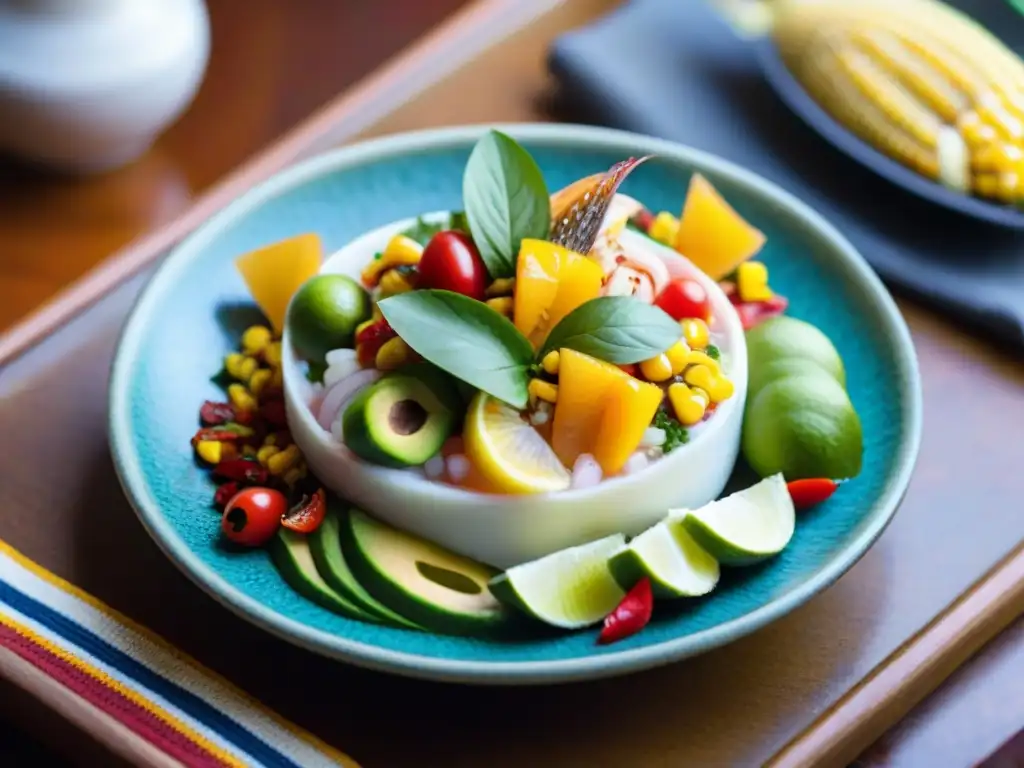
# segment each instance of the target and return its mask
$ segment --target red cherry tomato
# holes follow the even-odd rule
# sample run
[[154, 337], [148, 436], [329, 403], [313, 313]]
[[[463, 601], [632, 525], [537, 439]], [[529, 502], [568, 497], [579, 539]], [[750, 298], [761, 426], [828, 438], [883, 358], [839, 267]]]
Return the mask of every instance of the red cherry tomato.
[[276, 490], [260, 487], [251, 487], [238, 492], [226, 505], [221, 524], [222, 532], [230, 541], [255, 548], [264, 545], [276, 534], [281, 524], [282, 517], [288, 510], [288, 503], [284, 495]]
[[679, 278], [670, 282], [663, 290], [655, 300], [655, 304], [676, 320], [681, 320], [687, 318], [698, 318], [708, 322], [711, 317], [711, 305], [706, 291], [702, 284], [693, 278]]
[[460, 231], [442, 231], [435, 235], [425, 247], [418, 266], [419, 277], [417, 285], [421, 288], [450, 290], [483, 302], [487, 285], [487, 269], [476, 247], [469, 236]]

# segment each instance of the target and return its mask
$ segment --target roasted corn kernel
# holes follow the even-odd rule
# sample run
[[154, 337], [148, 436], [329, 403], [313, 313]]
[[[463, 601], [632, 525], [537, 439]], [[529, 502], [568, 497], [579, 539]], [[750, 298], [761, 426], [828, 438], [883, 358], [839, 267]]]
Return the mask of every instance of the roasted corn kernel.
[[257, 325], [246, 329], [241, 338], [242, 349], [246, 355], [255, 356], [261, 353], [272, 340], [272, 334], [269, 328]]
[[282, 359], [281, 341], [272, 341], [264, 350], [264, 361], [273, 368], [280, 367]]
[[243, 384], [236, 383], [228, 385], [227, 391], [230, 402], [238, 409], [244, 411], [252, 411], [256, 409], [257, 405], [257, 401]]
[[690, 350], [686, 342], [682, 338], [678, 342], [671, 347], [664, 353], [669, 362], [671, 369], [671, 375], [677, 375], [681, 373], [687, 365], [689, 356]]
[[266, 467], [272, 476], [280, 476], [292, 468], [297, 466], [302, 459], [302, 456], [298, 446], [293, 444], [270, 456], [267, 462]]
[[281, 449], [272, 444], [266, 444], [258, 449], [256, 459], [262, 466], [266, 467], [270, 458], [280, 452]]
[[551, 375], [557, 375], [559, 371], [560, 357], [558, 350], [552, 350], [545, 355], [541, 362], [542, 367], [545, 372]]
[[258, 399], [261, 391], [269, 384], [273, 376], [273, 372], [270, 369], [262, 368], [255, 371], [249, 379], [249, 391]]
[[528, 388], [528, 392], [530, 396], [536, 399], [551, 403], [556, 403], [557, 399], [558, 389], [557, 385], [535, 378], [529, 382]]

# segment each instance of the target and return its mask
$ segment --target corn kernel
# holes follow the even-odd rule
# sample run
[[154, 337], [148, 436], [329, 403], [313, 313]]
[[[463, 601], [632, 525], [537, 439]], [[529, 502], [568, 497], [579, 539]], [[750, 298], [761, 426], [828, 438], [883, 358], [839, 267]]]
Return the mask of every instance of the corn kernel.
[[397, 269], [390, 269], [381, 276], [379, 286], [381, 299], [413, 290], [413, 285], [407, 276]]
[[511, 317], [513, 310], [513, 298], [507, 296], [505, 297], [501, 297], [489, 299], [486, 302], [487, 305], [500, 314], [504, 315], [506, 317]]
[[559, 370], [560, 360], [560, 356], [558, 350], [552, 350], [545, 355], [541, 363], [543, 370], [550, 375], [557, 375]]
[[419, 263], [424, 249], [418, 242], [403, 234], [397, 234], [390, 239], [385, 247], [380, 260], [387, 267], [415, 265]]
[[670, 363], [672, 375], [676, 375], [682, 372], [687, 364], [690, 350], [685, 341], [681, 339], [666, 351], [665, 355]]
[[704, 365], [717, 375], [721, 373], [721, 369], [719, 362], [709, 356], [706, 352], [697, 350], [692, 350], [687, 357], [687, 365]]
[[200, 440], [196, 445], [196, 452], [201, 459], [210, 464], [218, 464], [222, 459], [222, 443], [214, 440]]
[[264, 438], [263, 442], [263, 446], [277, 446], [277, 433], [268, 433]]
[[660, 382], [665, 381], [673, 375], [671, 362], [666, 354], [663, 353], [655, 357], [644, 361], [640, 363], [640, 371], [647, 380], [653, 382]]
[[509, 296], [513, 295], [515, 283], [515, 278], [500, 278], [493, 281], [486, 289], [486, 296], [490, 298]]
[[283, 386], [283, 370], [280, 366], [273, 369], [269, 386], [276, 390], [280, 390]]
[[267, 346], [264, 350], [264, 359], [267, 364], [273, 368], [280, 367], [282, 359], [282, 350], [280, 341], [274, 341], [267, 345]]
[[763, 263], [755, 261], [747, 261], [739, 265], [736, 271], [737, 283], [737, 290], [741, 299], [747, 302], [766, 301], [772, 297], [772, 292], [768, 285], [768, 269]]
[[683, 426], [693, 426], [702, 420], [709, 402], [706, 394], [683, 383], [674, 383], [668, 387], [668, 396], [676, 417]]
[[690, 347], [696, 349], [703, 349], [708, 346], [710, 339], [710, 332], [707, 323], [703, 320], [699, 318], [684, 318], [680, 323], [683, 335], [683, 338]]
[[241, 342], [244, 353], [251, 356], [257, 355], [264, 350], [267, 345], [272, 341], [272, 333], [268, 327], [257, 325], [249, 327], [242, 335]]
[[719, 403], [731, 397], [734, 392], [734, 385], [728, 378], [703, 365], [693, 365], [688, 368], [684, 374], [684, 381], [694, 387], [698, 387], [707, 393], [712, 402]]
[[412, 350], [404, 340], [397, 336], [388, 340], [379, 348], [375, 360], [375, 366], [378, 370], [385, 371], [395, 370], [410, 361], [412, 356]]
[[302, 462], [286, 472], [282, 476], [283, 481], [290, 486], [293, 486], [306, 477], [307, 473], [306, 463]]
[[266, 444], [257, 451], [257, 460], [262, 466], [266, 467], [270, 458], [280, 452], [280, 449], [273, 445], [266, 445]]
[[282, 475], [289, 470], [298, 465], [303, 458], [297, 445], [291, 445], [286, 448], [270, 456], [267, 462], [266, 466], [271, 475], [278, 476]]
[[249, 380], [249, 389], [254, 396], [258, 398], [261, 392], [271, 380], [273, 375], [272, 370], [265, 368], [260, 368], [253, 373]]
[[659, 242], [670, 245], [674, 243], [680, 226], [680, 221], [675, 216], [668, 212], [663, 211], [657, 214], [649, 228], [648, 235]]
[[243, 445], [241, 453], [244, 458], [252, 459], [256, 459], [257, 457], [258, 450], [256, 446], [249, 444]]
[[224, 368], [231, 377], [238, 380], [242, 380], [242, 366], [245, 359], [245, 355], [236, 352], [227, 354], [224, 359]]
[[528, 388], [528, 392], [531, 397], [554, 404], [557, 400], [558, 388], [555, 384], [535, 378], [530, 381]]
[[257, 406], [257, 402], [250, 392], [241, 384], [235, 383], [228, 386], [227, 390], [229, 399], [232, 404], [240, 410], [247, 411], [255, 410]]

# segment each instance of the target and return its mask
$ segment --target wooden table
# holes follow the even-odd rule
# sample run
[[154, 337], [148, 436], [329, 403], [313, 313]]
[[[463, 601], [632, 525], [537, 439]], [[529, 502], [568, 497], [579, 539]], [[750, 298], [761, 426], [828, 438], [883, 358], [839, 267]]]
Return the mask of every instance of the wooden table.
[[[511, 692], [454, 690], [334, 668], [252, 633], [253, 653], [289, 653], [295, 663], [337, 678], [367, 697], [366, 707], [404, 714], [412, 740], [429, 740], [436, 729], [464, 743], [431, 747], [451, 764], [535, 764], [539, 753], [557, 765], [673, 765], [701, 753], [705, 764], [746, 764], [766, 747], [741, 743], [746, 732], [771, 742], [777, 765], [841, 765], [851, 760], [1024, 609], [1024, 553], [994, 531], [977, 525], [977, 547], [1007, 554], [999, 566], [948, 610], [924, 608], [969, 575], [977, 561], [951, 559], [945, 571], [906, 572], [900, 564], [927, 557], [928, 548], [973, 529], [956, 516], [984, 518], [978, 488], [1002, 505], [1019, 504], [1021, 445], [1004, 424], [1024, 422], [1024, 371], [1019, 364], [903, 300], [920, 358], [926, 398], [926, 434], [919, 469], [897, 522], [861, 563], [822, 596], [763, 632], [695, 661], [600, 685]], [[435, 125], [550, 119], [545, 54], [553, 38], [612, 9], [615, 0], [487, 0], [472, 7], [196, 198], [193, 205], [127, 247], [51, 304], [0, 339], [0, 364], [26, 349], [102, 297], [106, 298], [48, 342], [0, 371], [0, 384], [43, 369], [54, 356], [65, 355], [74, 363], [107, 358], [112, 343], [108, 337], [143, 278], [125, 279], [146, 269], [175, 241], [250, 185], [301, 156], [355, 138]], [[231, 678], [243, 672], [233, 655], [208, 648], [208, 632], [238, 633], [249, 630], [202, 597], [142, 540], [136, 520], [120, 513], [103, 517], [103, 535], [81, 528], [87, 547], [52, 532], [72, 518], [124, 503], [99, 448], [83, 467], [81, 446], [47, 445], [55, 460], [73, 463], [87, 501], [74, 489], [52, 488], [31, 478], [31, 457], [0, 458], [0, 509], [35, 503], [33, 515], [0, 520], [0, 535], [40, 562], [158, 630]], [[1024, 658], [1018, 644], [1024, 625], [1014, 625], [861, 757], [862, 765], [955, 766], [975, 764], [1024, 724], [1024, 697], [1019, 694]], [[341, 725], [340, 745], [370, 766], [412, 759], [400, 744], [382, 744], [383, 732], [361, 733]], [[140, 601], [123, 578], [144, 568], [170, 605], [187, 605], [209, 623], [195, 628], [177, 626], [163, 607]], [[96, 567], [95, 559], [111, 537], [138, 546], [117, 569]], [[892, 638], [905, 613], [925, 616], [920, 631], [863, 669]], [[13, 696], [0, 696], [9, 715], [36, 732], [49, 733], [55, 724], [17, 705]], [[42, 392], [14, 392], [26, 406], [74, 395], [71, 385], [47, 380]], [[0, 428], [40, 456], [24, 419], [0, 410]], [[102, 428], [103, 414], [68, 410], [68, 429], [84, 436]], [[105, 378], [91, 370], [78, 390], [91, 403], [101, 396]], [[268, 682], [256, 693], [286, 711], [296, 703]], [[433, 701], [466, 719], [462, 730], [422, 707]], [[795, 723], [803, 710], [813, 712], [806, 729], [791, 736], [770, 723]], [[518, 714], [525, 718], [523, 739], [499, 723]], [[936, 530], [908, 527], [908, 520], [927, 527], [931, 509]], [[765, 681], [765, 664], [777, 670], [769, 689]], [[847, 685], [853, 669], [860, 684]], [[961, 418], [949, 417], [954, 402]], [[983, 451], [971, 444], [987, 438]], [[322, 731], [330, 719], [312, 724]]]

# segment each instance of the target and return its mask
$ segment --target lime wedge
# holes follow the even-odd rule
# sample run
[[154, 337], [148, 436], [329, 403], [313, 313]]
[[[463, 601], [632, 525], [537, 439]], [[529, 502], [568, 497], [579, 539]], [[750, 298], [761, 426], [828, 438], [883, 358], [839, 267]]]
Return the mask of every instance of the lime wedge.
[[670, 511], [670, 518], [676, 519], [698, 544], [724, 565], [746, 565], [758, 562], [781, 552], [792, 538], [795, 526], [795, 510], [782, 474], [775, 474], [748, 488], [694, 510]]
[[668, 598], [700, 596], [711, 592], [717, 584], [720, 573], [718, 561], [697, 544], [677, 520], [665, 520], [636, 536], [630, 544], [611, 556], [609, 568], [621, 586], [628, 590], [644, 576], [649, 576], [655, 596]]
[[623, 534], [617, 534], [579, 546], [565, 549], [512, 568], [491, 580], [489, 587], [493, 595], [502, 602], [515, 607], [547, 624], [568, 629], [580, 628], [600, 622], [618, 605], [625, 593], [608, 569], [608, 558], [626, 544]]

